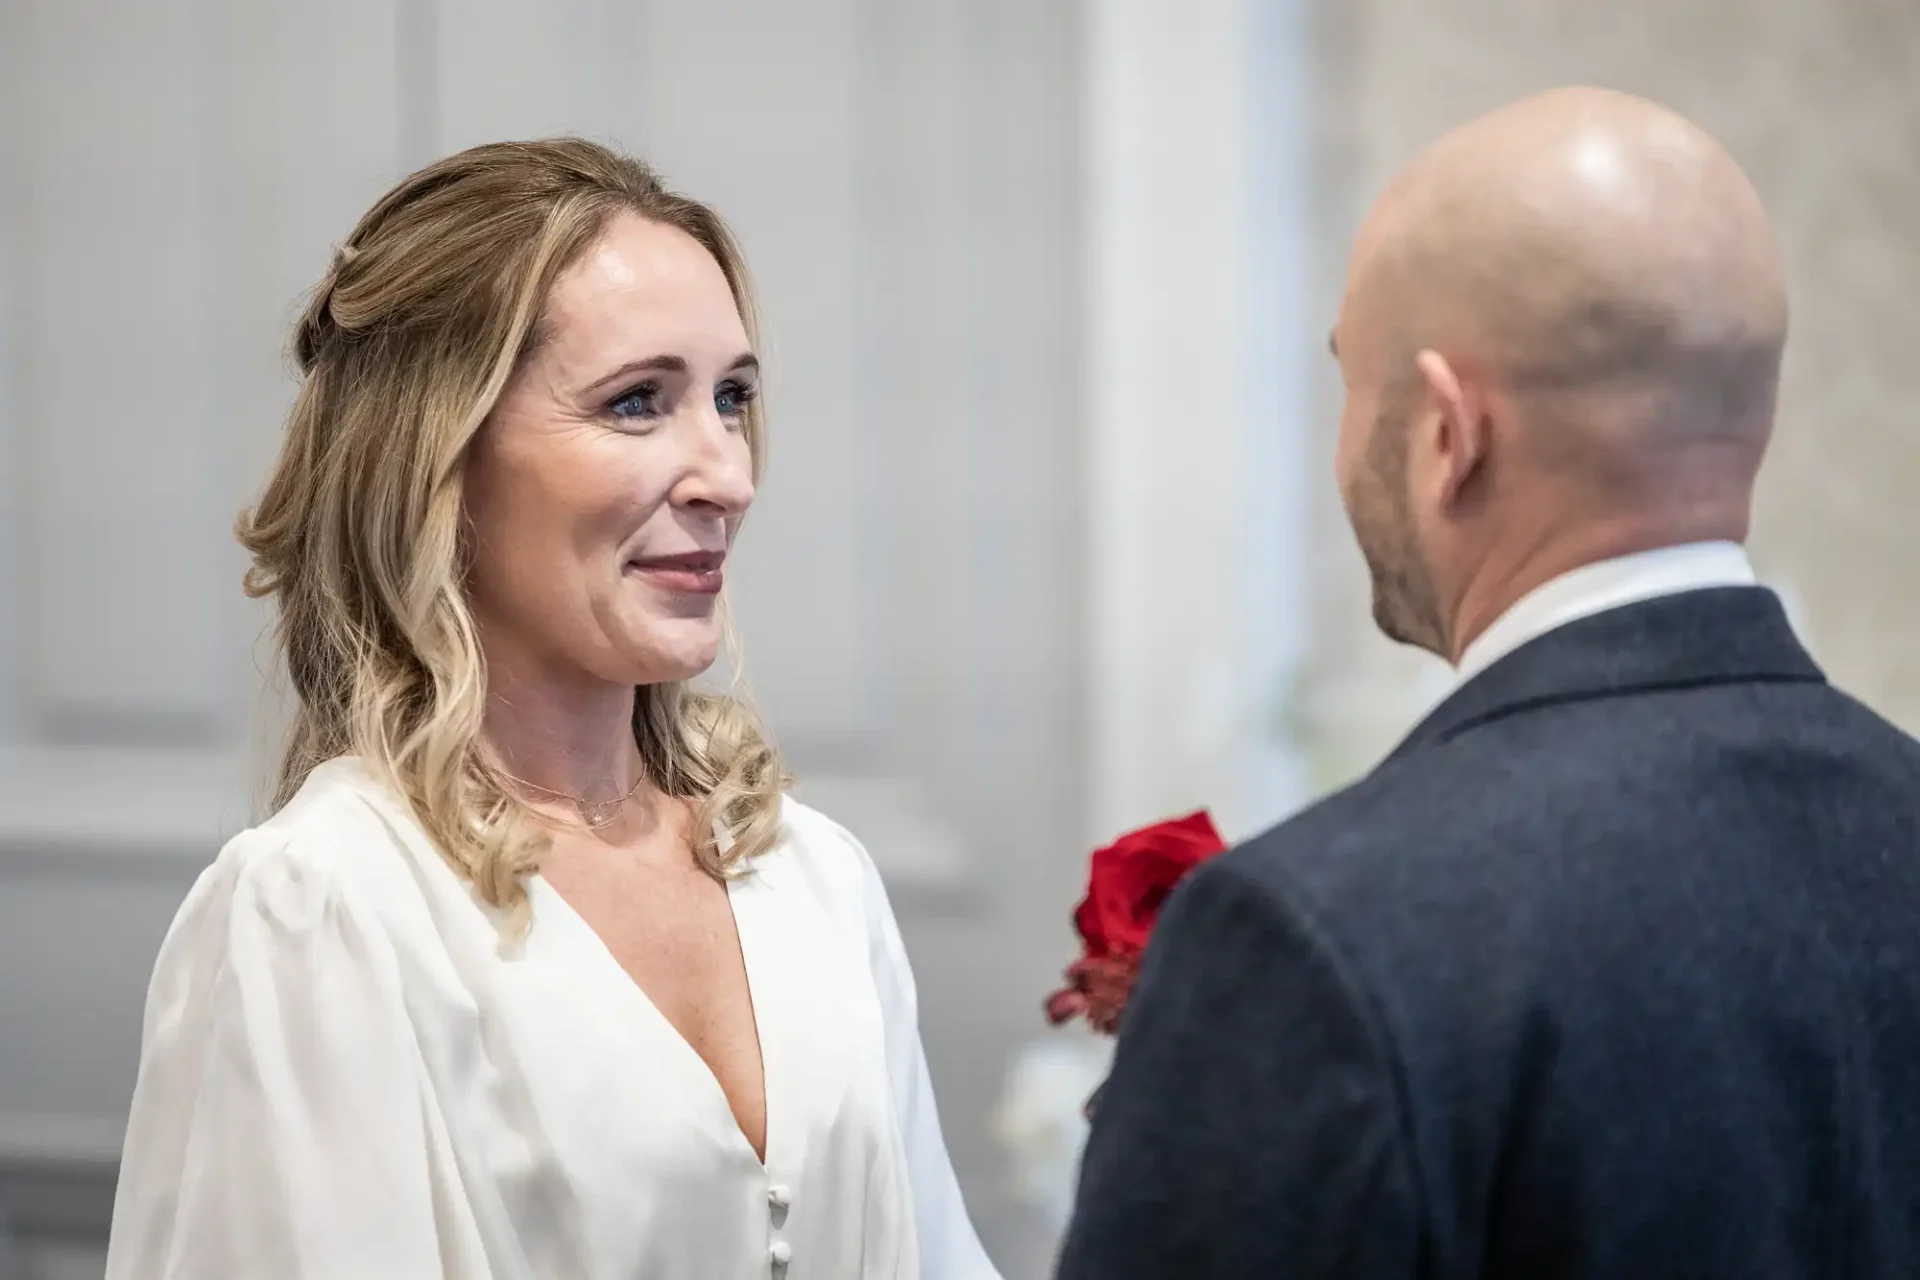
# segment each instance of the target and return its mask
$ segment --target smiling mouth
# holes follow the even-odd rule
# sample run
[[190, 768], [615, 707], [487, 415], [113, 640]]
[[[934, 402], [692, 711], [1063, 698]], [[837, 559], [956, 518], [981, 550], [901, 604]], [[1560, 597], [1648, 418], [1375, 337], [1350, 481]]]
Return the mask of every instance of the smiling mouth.
[[726, 557], [725, 552], [691, 552], [680, 554], [643, 557], [627, 562], [626, 571], [641, 575], [655, 585], [666, 590], [686, 594], [709, 595], [718, 594], [724, 585], [723, 567]]

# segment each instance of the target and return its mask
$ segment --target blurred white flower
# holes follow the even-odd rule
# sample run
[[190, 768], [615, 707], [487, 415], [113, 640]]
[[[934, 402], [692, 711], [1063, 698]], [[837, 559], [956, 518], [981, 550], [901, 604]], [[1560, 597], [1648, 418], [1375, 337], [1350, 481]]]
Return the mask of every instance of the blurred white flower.
[[1010, 1158], [1010, 1184], [1014, 1195], [1043, 1218], [1050, 1231], [1065, 1229], [1071, 1210], [1079, 1163], [1088, 1128], [1082, 1109], [1107, 1075], [1113, 1052], [1112, 1041], [1075, 1025], [1061, 1028], [1024, 1046], [1013, 1057], [993, 1120], [993, 1133]]

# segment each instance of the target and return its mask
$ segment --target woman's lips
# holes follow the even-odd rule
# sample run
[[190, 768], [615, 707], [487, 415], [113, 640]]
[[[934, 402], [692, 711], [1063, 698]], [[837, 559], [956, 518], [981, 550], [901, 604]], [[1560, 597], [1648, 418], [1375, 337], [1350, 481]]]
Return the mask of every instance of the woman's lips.
[[642, 574], [650, 582], [665, 590], [689, 594], [711, 595], [718, 594], [724, 586], [724, 552], [691, 552], [678, 554], [642, 557], [628, 563], [628, 570]]

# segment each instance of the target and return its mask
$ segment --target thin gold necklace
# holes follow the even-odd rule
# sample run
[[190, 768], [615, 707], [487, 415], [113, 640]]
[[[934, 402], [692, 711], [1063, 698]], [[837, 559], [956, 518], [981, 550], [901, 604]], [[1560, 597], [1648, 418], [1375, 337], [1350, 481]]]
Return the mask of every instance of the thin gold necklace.
[[635, 795], [646, 780], [645, 771], [641, 773], [627, 793], [612, 799], [597, 801], [539, 785], [518, 777], [493, 764], [493, 772], [525, 789], [553, 799], [571, 803], [584, 824], [591, 830], [602, 830], [616, 820], [623, 806]]

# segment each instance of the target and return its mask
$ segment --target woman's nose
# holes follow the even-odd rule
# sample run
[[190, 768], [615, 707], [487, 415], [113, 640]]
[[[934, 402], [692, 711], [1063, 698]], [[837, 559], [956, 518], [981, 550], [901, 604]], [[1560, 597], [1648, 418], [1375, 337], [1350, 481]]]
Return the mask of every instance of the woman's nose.
[[723, 517], [736, 517], [745, 513], [755, 494], [751, 451], [742, 430], [736, 425], [727, 424], [716, 417], [713, 421], [701, 423], [696, 434], [698, 438], [675, 497], [681, 504], [707, 506]]

